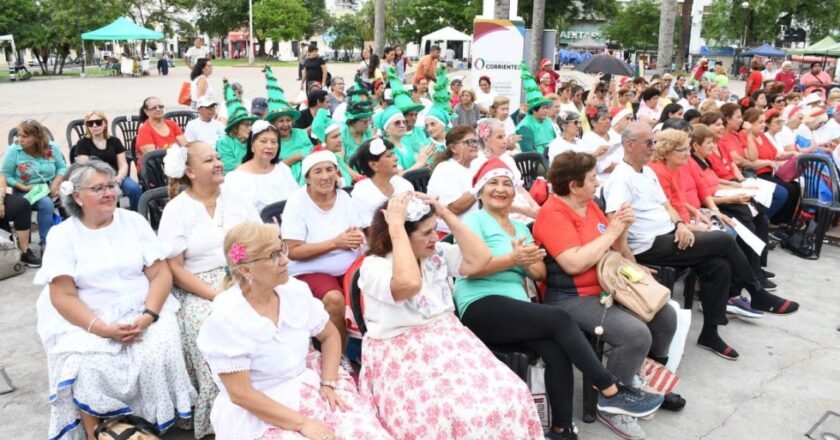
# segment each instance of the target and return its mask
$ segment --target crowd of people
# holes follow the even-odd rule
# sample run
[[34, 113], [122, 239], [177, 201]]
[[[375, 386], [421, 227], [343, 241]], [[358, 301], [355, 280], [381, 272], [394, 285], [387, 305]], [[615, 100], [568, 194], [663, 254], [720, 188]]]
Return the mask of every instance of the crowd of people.
[[[448, 78], [437, 47], [419, 62], [413, 80], [405, 81], [409, 65], [399, 49], [366, 54], [352, 85], [328, 75], [314, 48], [300, 80], [307, 99], [297, 107], [289, 101], [269, 66], [265, 68], [266, 96], [246, 104], [232, 84], [223, 81], [225, 120], [219, 121], [207, 58], [192, 59], [197, 117], [185, 130], [163, 116], [164, 105], [154, 96], [142, 101], [136, 155], [163, 149], [169, 196], [157, 231], [135, 212], [142, 189], [130, 176], [125, 144], [108, 131], [108, 116], [99, 110], [85, 114], [85, 130], [70, 167], [38, 121], [25, 120], [3, 160], [1, 188], [13, 188], [0, 206], [3, 221], [14, 220], [25, 264], [40, 268], [34, 281], [45, 286], [38, 300], [38, 331], [47, 354], [51, 410], [49, 438], [91, 438], [99, 420], [132, 412], [164, 430], [176, 424], [193, 429], [196, 438], [355, 438], [578, 438], [573, 418], [574, 367], [590, 378], [598, 393], [597, 418], [624, 439], [645, 438], [640, 422], [659, 409], [680, 411], [687, 400], [674, 392], [647, 391], [640, 371], [647, 358], [666, 366], [672, 344], [678, 344], [676, 309], [666, 304], [647, 321], [619, 306], [605, 307], [596, 267], [609, 250], [649, 267], [692, 268], [704, 320], [696, 345], [730, 361], [740, 355], [719, 333], [732, 317], [754, 319], [797, 312], [799, 303], [779, 295], [766, 264], [784, 226], [793, 222], [800, 195], [798, 180], [783, 171], [802, 153], [816, 153], [833, 160], [840, 137], [840, 94], [795, 94], [773, 80], [733, 104], [708, 77], [598, 78], [591, 86], [563, 81], [543, 62], [536, 76], [521, 66], [526, 101], [512, 113], [509, 99], [493, 92], [491, 78], [480, 77], [478, 92]], [[525, 346], [543, 359], [551, 422], [545, 433], [528, 385], [496, 358], [487, 346]], [[534, 151], [547, 157], [546, 194], [531, 194], [513, 156]], [[363, 294], [366, 328], [359, 357], [349, 351], [349, 297], [355, 281]], [[284, 201], [280, 224], [261, 224], [259, 213]], [[596, 335], [612, 348], [602, 365], [585, 335]], [[36, 210], [41, 257], [31, 249], [28, 217]], [[429, 173], [427, 191], [414, 191], [417, 172]], [[128, 209], [116, 208], [122, 194], [129, 198]]]

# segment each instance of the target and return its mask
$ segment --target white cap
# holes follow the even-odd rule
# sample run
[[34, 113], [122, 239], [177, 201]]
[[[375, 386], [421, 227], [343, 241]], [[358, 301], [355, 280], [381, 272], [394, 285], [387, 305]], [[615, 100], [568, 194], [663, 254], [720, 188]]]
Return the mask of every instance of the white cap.
[[206, 95], [201, 97], [197, 100], [196, 108], [207, 107], [209, 107], [217, 105], [217, 101]]

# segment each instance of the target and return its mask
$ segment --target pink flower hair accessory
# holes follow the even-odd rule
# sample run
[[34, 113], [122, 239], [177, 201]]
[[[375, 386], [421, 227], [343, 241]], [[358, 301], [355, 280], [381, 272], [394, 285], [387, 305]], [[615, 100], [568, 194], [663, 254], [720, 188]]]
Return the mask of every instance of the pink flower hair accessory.
[[246, 247], [243, 244], [239, 243], [234, 243], [231, 247], [228, 253], [228, 256], [234, 264], [239, 264], [248, 258]]
[[481, 139], [485, 140], [489, 138], [491, 134], [491, 128], [489, 124], [484, 122], [478, 124], [477, 131], [478, 134]]

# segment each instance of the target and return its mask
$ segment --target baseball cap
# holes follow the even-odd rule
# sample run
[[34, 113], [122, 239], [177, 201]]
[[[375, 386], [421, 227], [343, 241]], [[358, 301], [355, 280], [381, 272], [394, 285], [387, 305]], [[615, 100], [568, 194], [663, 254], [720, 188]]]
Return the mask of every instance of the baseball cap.
[[268, 108], [268, 104], [265, 98], [258, 97], [253, 99], [251, 105], [251, 114], [261, 114], [266, 112]]
[[201, 97], [197, 100], [196, 107], [196, 108], [207, 107], [211, 107], [217, 105], [217, 101], [206, 95]]

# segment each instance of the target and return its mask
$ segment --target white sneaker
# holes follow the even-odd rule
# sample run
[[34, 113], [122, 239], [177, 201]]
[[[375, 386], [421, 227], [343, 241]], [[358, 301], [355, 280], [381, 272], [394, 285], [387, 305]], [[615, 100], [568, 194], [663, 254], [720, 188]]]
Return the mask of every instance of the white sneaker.
[[623, 415], [611, 414], [599, 411], [596, 414], [597, 419], [601, 421], [620, 437], [626, 440], [641, 440], [645, 439], [645, 434], [635, 417]]

